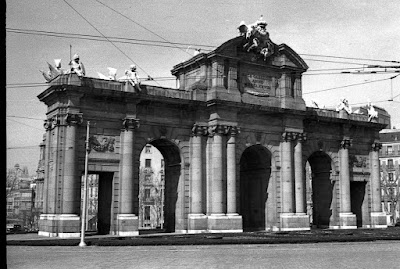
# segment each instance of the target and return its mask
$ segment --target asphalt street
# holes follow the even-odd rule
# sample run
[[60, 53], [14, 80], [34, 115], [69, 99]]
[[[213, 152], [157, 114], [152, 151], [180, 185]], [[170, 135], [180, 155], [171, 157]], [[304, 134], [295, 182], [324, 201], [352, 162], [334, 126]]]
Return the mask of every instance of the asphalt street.
[[59, 269], [68, 268], [173, 268], [294, 268], [298, 269], [305, 268], [322, 268], [326, 269], [333, 268], [383, 268], [387, 269], [400, 268], [400, 241], [377, 241], [373, 242], [328, 243], [306, 244], [280, 244], [270, 245], [266, 244], [254, 245], [214, 245], [192, 246], [138, 246], [110, 247], [90, 246], [86, 247], [72, 246], [53, 246], [49, 247], [35, 246], [7, 246], [7, 260], [8, 268], [53, 268]]

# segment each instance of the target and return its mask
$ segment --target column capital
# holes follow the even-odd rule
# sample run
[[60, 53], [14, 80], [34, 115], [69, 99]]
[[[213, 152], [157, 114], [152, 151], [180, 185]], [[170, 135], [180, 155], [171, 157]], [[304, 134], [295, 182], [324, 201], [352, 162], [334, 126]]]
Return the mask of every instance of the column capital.
[[204, 136], [208, 134], [208, 126], [204, 125], [194, 124], [191, 131], [192, 131], [192, 136]]
[[140, 127], [140, 120], [135, 118], [124, 118], [123, 121], [122, 126], [123, 124], [123, 129], [128, 130], [132, 130], [136, 129]]
[[347, 149], [351, 147], [352, 146], [352, 142], [350, 138], [344, 138], [340, 143], [340, 147], [344, 149]]
[[49, 131], [53, 128], [52, 119], [48, 119], [44, 120], [44, 121], [43, 125], [46, 131]]
[[282, 134], [282, 138], [284, 142], [289, 142], [295, 140], [297, 137], [297, 133], [293, 132], [283, 132]]
[[297, 136], [297, 141], [300, 142], [305, 142], [307, 139], [307, 134], [305, 133], [298, 133]]
[[373, 144], [372, 142], [371, 148], [372, 146], [372, 151], [379, 151], [382, 147], [382, 143], [381, 143], [377, 141], [376, 140]]
[[228, 125], [216, 124], [218, 125], [213, 125], [208, 127], [208, 135], [210, 136], [214, 136], [215, 134], [224, 135], [229, 135], [234, 136], [240, 133], [240, 128], [236, 126]]
[[73, 114], [68, 112], [64, 119], [66, 124], [69, 125], [80, 125], [83, 121], [83, 114], [81, 113], [77, 113]]

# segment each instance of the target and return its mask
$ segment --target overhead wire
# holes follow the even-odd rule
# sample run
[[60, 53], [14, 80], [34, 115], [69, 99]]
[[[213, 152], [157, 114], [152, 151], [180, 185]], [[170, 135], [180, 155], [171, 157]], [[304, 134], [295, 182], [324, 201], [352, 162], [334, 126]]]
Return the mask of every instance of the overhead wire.
[[[146, 75], [151, 76], [141, 67], [122, 50], [117, 46], [109, 39], [98, 29], [91, 23], [80, 13], [69, 3], [65, 0], [63, 0], [66, 4], [72, 8], [75, 12], [99, 33], [101, 35], [106, 39], [118, 50], [124, 55], [134, 64], [143, 71]], [[161, 86], [160, 84], [156, 82], [159, 86]]]
[[337, 87], [329, 88], [321, 90], [318, 90], [310, 92], [303, 92], [303, 95], [309, 94], [323, 92], [338, 89], [349, 87], [350, 87], [367, 84], [372, 83], [389, 80], [393, 79], [399, 76], [400, 75], [397, 75], [390, 78], [387, 78], [375, 80], [359, 83], [351, 84]]
[[[137, 45], [155, 46], [171, 48], [176, 48], [182, 50], [190, 55], [184, 48], [191, 47], [195, 47], [200, 48], [205, 51], [211, 51], [215, 46], [200, 44], [183, 43], [167, 41], [165, 38], [163, 41], [159, 41], [142, 39], [138, 39], [122, 37], [109, 37], [93, 35], [70, 33], [55, 32], [35, 30], [28, 29], [6, 28], [6, 31], [11, 33], [24, 34], [39, 35], [55, 37], [66, 38], [70, 38], [85, 39], [94, 41], [109, 42], [109, 40], [116, 43], [123, 43]], [[376, 59], [358, 58], [351, 57], [333, 56], [327, 55], [307, 54], [303, 54], [299, 53], [299, 55], [305, 55], [317, 57], [328, 57], [341, 59], [358, 60], [381, 62], [400, 63], [399, 61], [380, 60]], [[318, 59], [303, 58], [304, 60], [346, 64], [358, 65], [365, 66], [362, 68], [378, 68], [378, 66], [372, 66], [366, 63], [353, 62], [333, 61]], [[399, 68], [399, 66], [379, 66], [379, 68]], [[340, 69], [356, 69], [358, 68], [346, 68]], [[309, 70], [306, 72], [311, 72], [316, 70]]]

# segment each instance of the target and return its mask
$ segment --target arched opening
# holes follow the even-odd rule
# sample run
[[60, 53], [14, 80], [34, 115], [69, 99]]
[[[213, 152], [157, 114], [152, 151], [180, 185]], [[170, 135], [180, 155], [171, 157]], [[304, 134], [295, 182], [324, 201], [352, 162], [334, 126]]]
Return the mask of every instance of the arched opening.
[[312, 227], [319, 228], [324, 228], [329, 227], [332, 211], [331, 206], [333, 194], [333, 189], [334, 183], [331, 182], [331, 158], [325, 153], [321, 151], [316, 151], [308, 159], [309, 170], [306, 168], [307, 171], [311, 171], [311, 173], [306, 173], [307, 179], [307, 196], [308, 212], [310, 216]]
[[265, 147], [258, 145], [247, 148], [242, 155], [240, 161], [240, 210], [243, 220], [243, 230], [265, 230], [266, 224], [266, 220], [265, 211], [267, 198], [267, 190], [271, 172], [271, 154]]
[[181, 172], [181, 161], [179, 149], [175, 144], [165, 139], [157, 139], [144, 146], [140, 156], [139, 181], [139, 229], [146, 230], [171, 232], [175, 232], [176, 216], [176, 207], [178, 196], [178, 184]]

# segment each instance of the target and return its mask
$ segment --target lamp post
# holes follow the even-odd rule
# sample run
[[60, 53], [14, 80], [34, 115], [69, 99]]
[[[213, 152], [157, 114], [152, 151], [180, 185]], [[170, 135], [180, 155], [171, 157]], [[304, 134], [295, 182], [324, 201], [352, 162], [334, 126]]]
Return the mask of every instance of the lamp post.
[[79, 244], [80, 247], [84, 247], [87, 245], [84, 241], [85, 235], [86, 217], [87, 197], [87, 190], [88, 162], [88, 155], [90, 150], [89, 143], [89, 137], [90, 121], [87, 121], [87, 125], [86, 142], [85, 166], [84, 181], [84, 185], [83, 204], [81, 214], [81, 240]]

